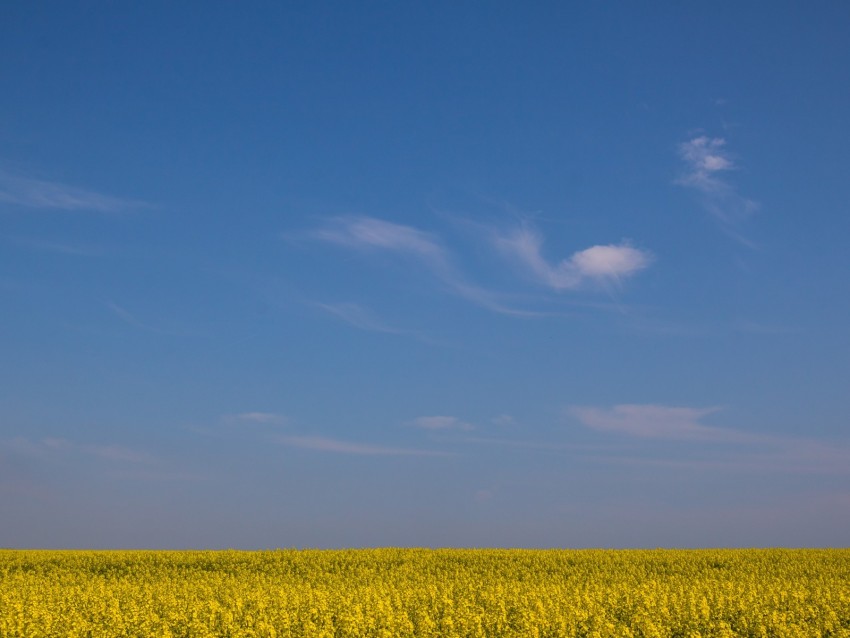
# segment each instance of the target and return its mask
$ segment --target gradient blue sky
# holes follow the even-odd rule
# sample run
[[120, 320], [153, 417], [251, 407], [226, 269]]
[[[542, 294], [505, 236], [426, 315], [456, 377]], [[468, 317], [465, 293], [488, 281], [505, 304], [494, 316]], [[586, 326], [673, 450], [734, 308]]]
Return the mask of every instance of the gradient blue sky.
[[850, 220], [850, 5], [846, 3], [444, 3], [4, 2], [0, 18], [0, 547], [650, 546], [846, 545], [850, 534]]

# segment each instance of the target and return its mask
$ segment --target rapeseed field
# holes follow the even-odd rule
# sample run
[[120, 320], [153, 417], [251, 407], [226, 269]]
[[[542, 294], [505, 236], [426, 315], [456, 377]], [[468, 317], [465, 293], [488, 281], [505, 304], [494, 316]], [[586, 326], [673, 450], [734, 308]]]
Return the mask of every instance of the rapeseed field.
[[282, 637], [353, 638], [430, 637], [434, 638], [535, 637], [850, 637], [850, 550], [481, 550], [375, 549], [371, 550], [185, 551], [0, 551], [0, 638], [88, 637]]

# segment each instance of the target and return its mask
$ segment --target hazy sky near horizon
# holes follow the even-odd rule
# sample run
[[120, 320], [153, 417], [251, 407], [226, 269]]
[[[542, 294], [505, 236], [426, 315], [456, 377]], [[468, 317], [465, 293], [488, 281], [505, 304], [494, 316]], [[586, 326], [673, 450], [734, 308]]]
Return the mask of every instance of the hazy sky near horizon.
[[850, 6], [846, 2], [798, 3], [430, 3], [5, 2], [0, 14], [0, 547], [190, 547], [511, 546], [540, 547], [835, 546], [850, 539], [850, 81]]

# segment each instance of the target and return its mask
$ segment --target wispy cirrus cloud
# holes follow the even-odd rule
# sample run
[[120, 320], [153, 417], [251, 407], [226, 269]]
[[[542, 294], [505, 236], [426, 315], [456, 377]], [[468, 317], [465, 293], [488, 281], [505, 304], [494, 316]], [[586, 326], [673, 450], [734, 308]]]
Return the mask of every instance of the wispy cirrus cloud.
[[423, 430], [441, 431], [452, 430], [460, 430], [469, 431], [474, 429], [473, 425], [455, 416], [422, 416], [415, 419], [411, 422], [412, 425]]
[[[471, 283], [454, 264], [449, 252], [436, 235], [413, 227], [364, 216], [356, 217], [338, 217], [328, 220], [325, 226], [306, 233], [307, 237], [363, 251], [384, 251], [406, 257], [426, 266], [451, 292], [473, 303], [499, 313], [523, 316], [539, 316], [544, 313], [515, 308], [503, 302], [503, 296]], [[603, 283], [620, 282], [649, 266], [653, 259], [651, 252], [636, 248], [629, 243], [591, 246], [554, 265], [546, 261], [542, 254], [543, 235], [527, 223], [509, 232], [490, 232], [493, 244], [502, 255], [506, 255], [535, 275], [544, 285], [556, 291], [575, 290], [590, 282]], [[328, 310], [352, 322], [375, 326], [350, 308], [333, 308]]]
[[357, 329], [369, 332], [406, 337], [411, 337], [421, 342], [432, 345], [445, 346], [444, 342], [431, 337], [423, 332], [415, 329], [400, 328], [385, 321], [366, 306], [351, 302], [343, 302], [339, 303], [311, 303], [311, 305], [327, 313], [337, 319]]
[[110, 301], [105, 303], [106, 308], [116, 317], [126, 324], [136, 329], [159, 335], [177, 337], [198, 336], [196, 332], [168, 326], [163, 326], [158, 323], [154, 324], [142, 319], [122, 306]]
[[685, 165], [685, 172], [676, 182], [681, 185], [695, 190], [700, 194], [703, 207], [720, 224], [722, 229], [735, 239], [752, 247], [752, 243], [740, 234], [738, 227], [759, 209], [757, 202], [741, 195], [722, 175], [738, 168], [726, 147], [726, 140], [722, 138], [712, 138], [701, 134], [679, 145], [679, 154]]
[[[50, 494], [51, 488], [37, 477], [46, 469], [52, 475], [56, 468], [62, 467], [67, 473], [69, 464], [77, 468], [83, 466], [100, 474], [104, 479], [165, 482], [203, 480], [205, 476], [183, 469], [172, 467], [160, 457], [144, 450], [113, 443], [86, 443], [59, 437], [46, 437], [38, 439], [16, 437], [8, 440], [0, 440], [0, 460], [4, 460], [4, 452], [12, 458], [26, 459], [27, 473], [18, 477], [12, 475], [12, 488], [24, 493], [30, 492], [35, 496]], [[3, 490], [2, 472], [0, 472], [0, 490]], [[71, 476], [60, 474], [64, 479]], [[0, 471], [4, 465], [0, 463]]]
[[106, 305], [111, 312], [125, 323], [135, 328], [145, 331], [160, 334], [164, 334], [165, 332], [158, 328], [150, 325], [140, 320], [132, 313], [123, 307], [113, 302], [107, 302]]
[[322, 227], [306, 233], [307, 237], [359, 250], [388, 252], [412, 259], [422, 264], [453, 293], [471, 302], [495, 312], [512, 315], [531, 316], [538, 313], [513, 308], [499, 300], [499, 296], [468, 281], [453, 264], [449, 253], [436, 235], [413, 227], [366, 216], [333, 217]]
[[713, 191], [719, 189], [717, 173], [730, 170], [735, 167], [734, 163], [726, 150], [726, 140], [722, 138], [710, 138], [706, 136], [699, 136], [680, 144], [680, 154], [682, 158], [689, 166], [689, 173], [681, 180], [683, 184], [690, 185], [705, 191]]
[[47, 437], [34, 441], [20, 436], [6, 443], [6, 447], [22, 455], [38, 457], [44, 457], [51, 454], [80, 455], [94, 457], [107, 461], [123, 463], [150, 463], [154, 461], [153, 457], [148, 453], [116, 444], [95, 444], [74, 442], [63, 438], [53, 437]]
[[649, 266], [653, 258], [651, 253], [634, 247], [627, 242], [618, 244], [598, 245], [576, 252], [570, 257], [555, 264], [549, 263], [542, 254], [543, 238], [541, 233], [527, 224], [523, 225], [507, 233], [494, 235], [493, 242], [497, 249], [516, 260], [535, 276], [543, 284], [557, 291], [574, 290], [590, 281], [601, 282], [618, 282], [633, 275]]
[[103, 213], [121, 213], [151, 206], [143, 201], [120, 198], [65, 184], [13, 174], [4, 170], [0, 170], [0, 202], [28, 208]]
[[351, 325], [362, 330], [390, 334], [406, 334], [408, 331], [393, 327], [384, 322], [366, 307], [356, 303], [342, 302], [344, 303], [319, 303], [313, 304], [318, 308]]
[[434, 235], [409, 226], [365, 216], [333, 218], [328, 225], [309, 233], [315, 238], [355, 248], [386, 250], [420, 257], [442, 266], [446, 260], [445, 250]]
[[20, 246], [40, 251], [62, 255], [86, 257], [95, 257], [105, 255], [104, 249], [98, 246], [37, 238], [19, 237], [9, 237], [11, 241]]
[[287, 423], [288, 419], [282, 414], [267, 412], [253, 411], [224, 416], [225, 420], [229, 422], [262, 424], [271, 425], [283, 425]]
[[47, 438], [43, 440], [43, 444], [51, 449], [64, 450], [95, 456], [102, 459], [115, 462], [150, 463], [153, 459], [149, 454], [132, 449], [124, 446], [113, 444], [86, 444], [74, 443], [64, 439]]
[[679, 407], [649, 404], [621, 404], [608, 408], [581, 406], [572, 406], [567, 411], [585, 426], [595, 430], [624, 434], [636, 437], [681, 440], [718, 440], [726, 437], [737, 438], [737, 433], [703, 425], [699, 421], [705, 416], [717, 412], [720, 408], [701, 408]]
[[372, 456], [451, 456], [445, 452], [412, 448], [403, 448], [355, 442], [326, 437], [312, 436], [289, 436], [277, 438], [278, 442], [287, 446], [317, 451], [351, 455]]
[[609, 407], [572, 406], [566, 411], [584, 426], [597, 431], [652, 441], [699, 445], [712, 444], [709, 459], [694, 459], [647, 457], [620, 459], [625, 461], [650, 463], [658, 465], [681, 465], [714, 469], [724, 468], [815, 473], [850, 473], [850, 448], [845, 444], [782, 435], [748, 432], [733, 428], [705, 425], [701, 420], [721, 409], [715, 407], [699, 408], [650, 404], [622, 404]]

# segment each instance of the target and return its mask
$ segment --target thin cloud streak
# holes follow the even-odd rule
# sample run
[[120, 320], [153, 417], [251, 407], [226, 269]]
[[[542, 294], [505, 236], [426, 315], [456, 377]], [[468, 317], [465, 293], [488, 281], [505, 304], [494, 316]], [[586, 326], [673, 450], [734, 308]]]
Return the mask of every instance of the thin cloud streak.
[[452, 430], [460, 430], [469, 431], [474, 429], [473, 425], [454, 416], [422, 416], [412, 420], [412, 425], [423, 430], [441, 431]]
[[[722, 447], [711, 451], [712, 458], [694, 461], [706, 466], [783, 471], [826, 473], [850, 473], [850, 446], [794, 437], [746, 432], [735, 429], [703, 425], [699, 420], [720, 410], [716, 407], [708, 408], [677, 407], [648, 404], [622, 404], [608, 408], [577, 406], [568, 407], [567, 413], [577, 419], [584, 426], [597, 431], [621, 435], [635, 439], [647, 439], [661, 442], [701, 444], [711, 443]], [[667, 465], [680, 462], [676, 459], [644, 458], [640, 462]]]
[[[9, 440], [0, 440], [0, 457], [6, 452], [14, 456], [25, 458], [43, 469], [54, 469], [70, 462], [76, 465], [83, 464], [109, 480], [125, 480], [151, 482], [194, 481], [205, 480], [202, 475], [165, 466], [161, 458], [148, 452], [113, 443], [81, 443], [58, 437], [46, 437], [36, 440], [20, 437]], [[32, 496], [37, 498], [52, 495], [51, 489], [37, 481], [30, 481], [25, 478], [13, 478], [13, 488], [16, 482], [32, 492]], [[5, 487], [0, 479], [0, 491]]]
[[355, 217], [332, 218], [325, 227], [308, 232], [306, 237], [359, 250], [373, 250], [390, 252], [413, 259], [424, 265], [453, 293], [466, 300], [497, 313], [518, 316], [540, 316], [540, 313], [511, 308], [498, 300], [497, 295], [467, 281], [454, 266], [447, 251], [433, 234], [408, 226], [365, 216]]
[[126, 324], [134, 328], [151, 333], [164, 336], [178, 337], [197, 336], [198, 333], [180, 330], [163, 328], [148, 323], [139, 319], [132, 313], [123, 307], [111, 301], [105, 304], [108, 309], [118, 318]]
[[176, 470], [151, 470], [133, 469], [125, 470], [110, 471], [109, 476], [117, 480], [138, 481], [156, 483], [165, 482], [163, 483], [178, 482], [198, 483], [210, 480], [210, 476], [205, 474], [199, 473]]
[[112, 302], [107, 302], [106, 306], [108, 309], [125, 323], [131, 326], [144, 331], [162, 334], [162, 331], [139, 320], [134, 315], [124, 308]]
[[355, 248], [365, 249], [369, 248], [387, 250], [416, 256], [439, 263], [446, 261], [444, 250], [435, 237], [429, 233], [408, 226], [385, 221], [375, 218], [363, 216], [359, 217], [338, 217], [333, 219], [328, 227], [313, 231], [311, 235], [317, 239]]
[[9, 239], [17, 245], [36, 250], [62, 255], [88, 257], [95, 257], [104, 255], [106, 251], [96, 246], [75, 244], [64, 242], [32, 238], [20, 237], [10, 237]]
[[22, 437], [17, 437], [3, 446], [19, 454], [36, 457], [43, 457], [53, 454], [80, 454], [118, 463], [151, 463], [155, 460], [150, 454], [115, 444], [93, 444], [77, 443], [63, 438], [53, 437], [46, 437], [37, 441], [32, 441]]
[[686, 167], [686, 172], [676, 183], [695, 190], [701, 195], [701, 202], [704, 208], [720, 225], [724, 231], [738, 241], [753, 248], [753, 243], [739, 233], [738, 227], [758, 210], [759, 206], [755, 201], [740, 195], [732, 185], [722, 178], [723, 173], [736, 170], [737, 166], [726, 149], [726, 140], [722, 138], [710, 138], [703, 134], [679, 145], [679, 154]]
[[419, 330], [399, 328], [385, 322], [368, 308], [360, 304], [351, 302], [331, 303], [308, 302], [308, 305], [318, 308], [345, 323], [360, 330], [381, 334], [412, 338], [423, 343], [435, 346], [446, 347], [447, 343], [432, 337]]
[[400, 448], [354, 442], [324, 437], [312, 436], [288, 436], [278, 438], [277, 441], [283, 445], [322, 452], [367, 456], [426, 456], [433, 457], [452, 456], [448, 453], [436, 451], [410, 448]]
[[254, 411], [225, 416], [225, 419], [232, 422], [281, 425], [286, 424], [287, 418], [283, 415], [275, 413]]
[[850, 449], [811, 442], [788, 439], [783, 443], [775, 439], [772, 444], [759, 449], [717, 451], [713, 450], [700, 456], [679, 453], [675, 458], [664, 458], [659, 456], [612, 453], [585, 456], [598, 462], [625, 466], [654, 467], [678, 470], [702, 470], [712, 472], [779, 473], [790, 474], [850, 475]]
[[458, 444], [465, 444], [478, 446], [483, 445], [521, 450], [525, 450], [547, 454], [577, 454], [584, 458], [591, 454], [602, 454], [610, 450], [610, 446], [599, 444], [592, 444], [561, 442], [500, 437], [496, 436], [465, 436], [461, 438], [454, 438], [452, 442]]
[[398, 335], [405, 334], [413, 334], [408, 331], [402, 330], [388, 325], [375, 316], [371, 311], [359, 304], [353, 303], [315, 303], [314, 306], [328, 313], [352, 326], [366, 331]]
[[126, 463], [150, 463], [154, 460], [149, 454], [118, 445], [111, 445], [71, 444], [75, 449], [87, 454], [93, 455], [108, 461]]
[[35, 209], [93, 212], [98, 213], [120, 213], [151, 206], [145, 202], [119, 198], [60, 183], [14, 175], [6, 171], [0, 170], [0, 202]]

